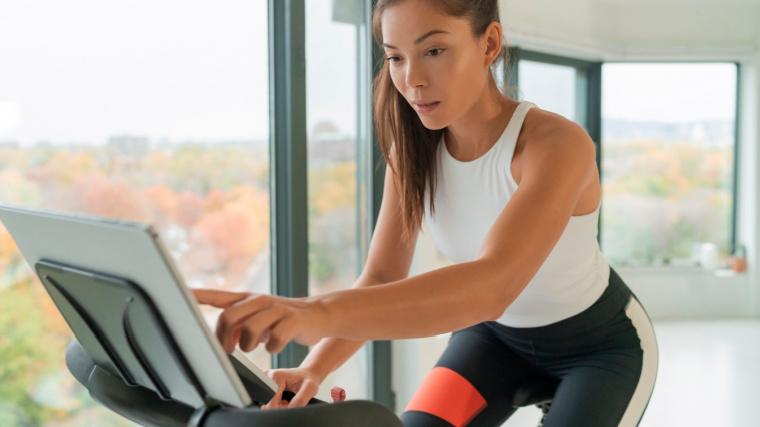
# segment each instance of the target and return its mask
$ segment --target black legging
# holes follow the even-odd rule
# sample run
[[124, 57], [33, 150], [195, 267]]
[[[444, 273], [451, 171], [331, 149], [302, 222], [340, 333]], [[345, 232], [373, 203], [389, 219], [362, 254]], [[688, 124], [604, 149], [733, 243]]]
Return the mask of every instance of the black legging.
[[453, 333], [448, 346], [435, 367], [423, 382], [401, 418], [406, 427], [499, 426], [516, 410], [509, 402], [517, 386], [524, 381], [544, 376], [560, 379], [559, 385], [545, 422], [544, 427], [578, 427], [637, 426], [651, 396], [657, 369], [657, 348], [651, 323], [639, 302], [615, 272], [611, 269], [609, 286], [593, 305], [580, 314], [547, 326], [531, 328], [511, 328], [495, 322], [485, 322]]

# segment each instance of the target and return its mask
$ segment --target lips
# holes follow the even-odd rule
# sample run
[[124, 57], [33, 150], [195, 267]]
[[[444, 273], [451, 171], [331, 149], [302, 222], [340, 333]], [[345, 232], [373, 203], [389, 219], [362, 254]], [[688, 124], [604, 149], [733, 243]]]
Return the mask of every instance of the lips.
[[436, 109], [440, 105], [439, 101], [417, 100], [419, 101], [412, 101], [411, 105], [412, 104], [416, 111], [420, 113], [429, 113]]

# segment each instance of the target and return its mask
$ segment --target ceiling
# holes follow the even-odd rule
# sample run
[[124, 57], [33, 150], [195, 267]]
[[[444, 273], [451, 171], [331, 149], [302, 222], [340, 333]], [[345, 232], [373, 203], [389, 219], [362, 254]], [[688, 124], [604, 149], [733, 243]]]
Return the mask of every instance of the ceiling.
[[721, 4], [742, 5], [753, 5], [760, 6], [760, 0], [591, 0], [595, 3], [600, 3], [624, 5], [639, 5], [643, 4], [672, 5], [711, 4], [717, 5]]

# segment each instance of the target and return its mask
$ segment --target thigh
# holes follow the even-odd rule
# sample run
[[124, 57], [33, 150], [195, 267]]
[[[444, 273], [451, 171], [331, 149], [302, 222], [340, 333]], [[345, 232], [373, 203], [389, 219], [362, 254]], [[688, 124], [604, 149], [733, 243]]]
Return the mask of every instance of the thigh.
[[494, 338], [491, 331], [480, 324], [454, 333], [446, 349], [434, 368], [425, 378], [402, 415], [401, 419], [405, 427], [500, 426], [516, 409], [509, 403], [517, 385], [527, 377], [538, 374], [536, 370], [508, 347]]
[[592, 366], [575, 367], [563, 377], [557, 390], [544, 424], [545, 427], [573, 427], [582, 426], [611, 427], [618, 426], [631, 400], [638, 381], [617, 371], [613, 366]]
[[631, 297], [623, 315], [631, 333], [636, 337], [635, 345], [629, 345], [630, 340], [619, 334], [618, 342], [607, 342], [608, 348], [602, 351], [594, 351], [574, 361], [562, 363], [565, 367], [550, 410], [545, 421], [544, 427], [560, 427], [583, 426], [608, 427], [621, 426], [628, 427], [638, 425], [652, 394], [657, 368], [657, 348], [651, 323], [635, 297]]

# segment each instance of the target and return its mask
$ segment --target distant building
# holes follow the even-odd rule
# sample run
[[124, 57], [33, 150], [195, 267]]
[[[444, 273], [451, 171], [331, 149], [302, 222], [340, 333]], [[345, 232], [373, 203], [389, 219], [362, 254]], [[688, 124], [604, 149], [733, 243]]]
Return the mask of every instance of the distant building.
[[704, 148], [721, 148], [733, 146], [735, 128], [734, 122], [727, 120], [710, 120], [681, 123], [655, 122], [649, 121], [629, 121], [618, 119], [604, 119], [602, 123], [602, 137], [603, 141], [651, 140], [665, 143], [672, 142], [690, 142]]
[[316, 124], [312, 131], [308, 142], [309, 160], [310, 167], [319, 166], [336, 162], [355, 160], [356, 154], [356, 140], [350, 136], [341, 133], [336, 125], [328, 121], [323, 121]]
[[149, 152], [149, 142], [148, 137], [125, 135], [124, 135], [110, 137], [107, 144], [109, 149], [114, 157], [123, 157], [135, 159], [141, 159], [147, 156]]
[[149, 153], [149, 141], [147, 137], [124, 135], [119, 136], [113, 136], [109, 138], [107, 145], [107, 150], [110, 163], [115, 170], [132, 170], [139, 169]]
[[11, 140], [0, 140], [0, 149], [16, 149], [20, 147], [20, 145], [17, 141]]

